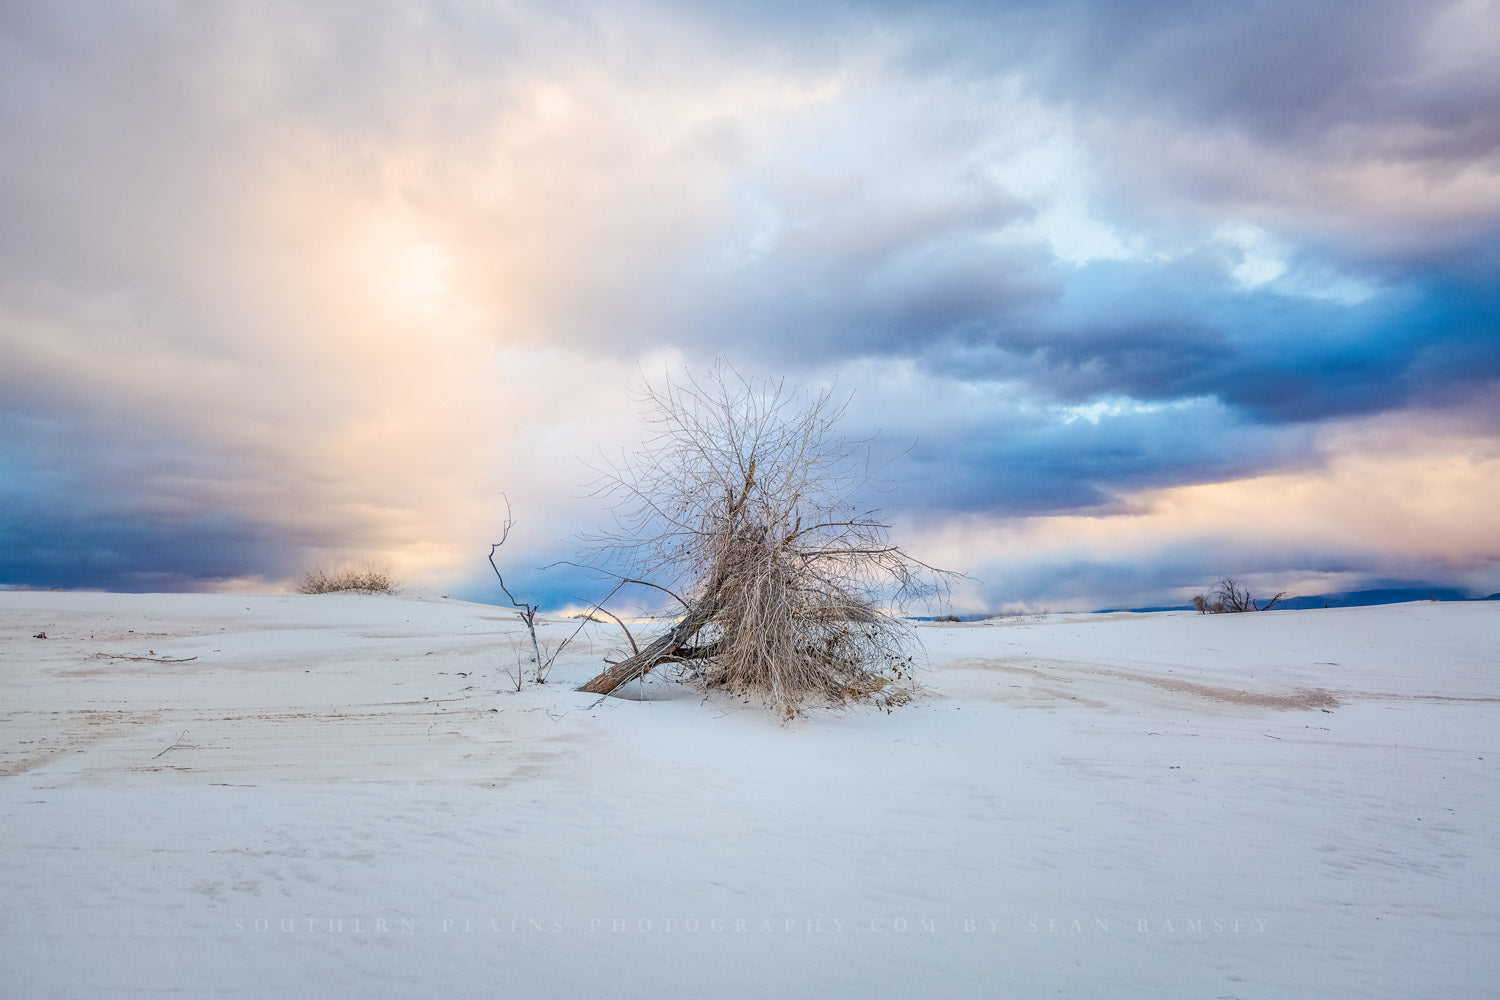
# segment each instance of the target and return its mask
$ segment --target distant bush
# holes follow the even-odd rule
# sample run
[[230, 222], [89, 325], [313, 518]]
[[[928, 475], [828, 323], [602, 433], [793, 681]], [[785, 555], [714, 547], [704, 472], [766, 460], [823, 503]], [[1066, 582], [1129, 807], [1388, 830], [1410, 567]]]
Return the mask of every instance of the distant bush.
[[963, 619], [956, 615], [944, 615], [933, 618], [933, 621], [937, 623], [962, 623]]
[[1193, 604], [1198, 613], [1203, 614], [1238, 613], [1269, 610], [1285, 596], [1285, 592], [1281, 592], [1264, 602], [1257, 602], [1247, 588], [1241, 588], [1234, 579], [1226, 577], [1220, 580], [1210, 595], [1194, 595]]
[[366, 566], [344, 568], [336, 571], [329, 571], [320, 567], [309, 571], [303, 576], [296, 589], [299, 594], [319, 594], [341, 592], [355, 592], [373, 594], [393, 594], [397, 592], [397, 587], [389, 572], [384, 567]]

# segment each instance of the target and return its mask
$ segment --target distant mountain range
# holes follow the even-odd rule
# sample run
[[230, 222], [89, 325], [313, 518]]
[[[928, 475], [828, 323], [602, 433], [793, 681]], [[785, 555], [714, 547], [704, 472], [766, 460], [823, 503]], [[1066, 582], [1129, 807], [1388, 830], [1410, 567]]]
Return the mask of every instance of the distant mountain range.
[[[1430, 600], [1445, 601], [1500, 600], [1500, 592], [1481, 598], [1473, 598], [1464, 590], [1448, 587], [1408, 587], [1364, 590], [1344, 593], [1304, 596], [1285, 598], [1278, 602], [1273, 610], [1289, 610], [1319, 608], [1356, 607]], [[1102, 610], [1143, 612], [1177, 610], [1192, 610], [1192, 605], [1178, 605], [1135, 608], [1115, 608]], [[1256, 595], [1259, 600], [1267, 600], [1270, 595]]]
[[[1276, 606], [1291, 609], [1326, 607], [1344, 607], [1365, 606], [1426, 600], [1447, 601], [1462, 601], [1473, 600], [1466, 591], [1454, 588], [1398, 588], [1356, 591], [1348, 593], [1284, 599]], [[1500, 599], [1499, 593], [1481, 599], [1488, 600]]]

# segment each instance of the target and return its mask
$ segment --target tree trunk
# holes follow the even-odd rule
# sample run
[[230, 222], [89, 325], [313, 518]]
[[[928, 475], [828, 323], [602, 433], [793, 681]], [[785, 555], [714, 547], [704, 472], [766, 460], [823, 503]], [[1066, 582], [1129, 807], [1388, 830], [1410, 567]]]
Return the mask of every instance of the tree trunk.
[[[688, 614], [667, 633], [659, 637], [643, 649], [598, 675], [577, 689], [582, 692], [608, 695], [621, 685], [642, 676], [686, 646], [717, 614], [722, 604], [722, 591], [729, 576], [729, 567], [722, 556], [717, 561], [708, 583], [703, 589], [704, 597], [688, 609]], [[731, 515], [742, 507], [749, 492], [755, 465], [752, 459], [743, 493], [731, 506]], [[694, 650], [696, 656], [706, 655], [702, 650]]]
[[642, 676], [683, 647], [712, 619], [715, 609], [709, 601], [703, 601], [694, 606], [685, 617], [667, 633], [659, 637], [637, 653], [614, 665], [579, 688], [583, 692], [607, 695], [623, 684]]

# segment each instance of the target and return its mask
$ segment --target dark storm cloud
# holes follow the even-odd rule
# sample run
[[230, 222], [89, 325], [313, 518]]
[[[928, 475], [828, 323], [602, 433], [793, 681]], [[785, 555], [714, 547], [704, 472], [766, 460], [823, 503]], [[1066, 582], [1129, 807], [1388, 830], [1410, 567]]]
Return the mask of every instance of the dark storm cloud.
[[1182, 124], [1241, 130], [1268, 142], [1300, 145], [1344, 141], [1331, 131], [1345, 125], [1420, 124], [1419, 133], [1400, 137], [1404, 150], [1455, 159], [1486, 155], [1500, 146], [1500, 69], [1490, 58], [1494, 10], [1482, 4], [1373, 0], [1357, 5], [1276, 0], [1221, 4], [1174, 0], [1018, 0], [985, 4], [976, 0], [933, 0], [924, 3], [851, 0], [825, 4], [668, 3], [667, 8], [716, 22], [725, 36], [753, 39], [807, 59], [825, 58], [882, 30], [905, 39], [896, 62], [922, 78], [945, 73], [970, 77], [1022, 73], [1037, 92], [1070, 105], [1133, 116], [1170, 115]]
[[1199, 482], [1228, 480], [1266, 468], [1295, 466], [1308, 441], [1301, 428], [1267, 429], [1252, 424], [1204, 398], [1156, 407], [1118, 401], [1080, 410], [1054, 409], [994, 422], [984, 420], [929, 427], [911, 450], [894, 461], [890, 474], [901, 482], [902, 507], [1015, 516], [1078, 512], [1119, 513], [1122, 493]]
[[1165, 110], [1184, 119], [1215, 126], [1232, 125], [1274, 141], [1305, 142], [1320, 131], [1345, 122], [1388, 118], [1392, 113], [1391, 98], [1407, 91], [1410, 77], [1423, 68], [1422, 37], [1437, 7], [1394, 0], [1373, 0], [1354, 9], [1340, 4], [1277, 0], [1235, 4], [1207, 4], [1166, 0], [1139, 2], [1061, 4], [1051, 57], [1042, 60], [1039, 76], [1047, 90], [1097, 106]]
[[[971, 341], [969, 365], [991, 352], [995, 373], [1025, 372], [1027, 379], [1067, 401], [1114, 393], [1146, 400], [1209, 396], [1243, 412], [1249, 421], [1274, 423], [1307, 421], [1377, 412], [1413, 404], [1436, 404], [1500, 377], [1500, 291], [1493, 284], [1495, 250], [1485, 247], [1478, 261], [1456, 262], [1447, 270], [1427, 268], [1405, 275], [1399, 285], [1352, 304], [1265, 288], [1240, 290], [1199, 267], [1103, 263], [1080, 269], [1057, 308], [1031, 328], [1003, 329]], [[942, 350], [934, 350], [935, 364], [952, 363]]]
[[[1500, 378], [1500, 295], [1487, 279], [1492, 266], [1481, 256], [1412, 274], [1398, 287], [1350, 304], [1272, 290], [1232, 288], [1221, 269], [1199, 259], [1176, 263], [1100, 262], [1075, 270], [1043, 310], [1031, 305], [998, 313], [977, 310], [954, 325], [921, 318], [895, 336], [844, 342], [899, 357], [911, 354], [936, 376], [960, 382], [1023, 385], [1029, 398], [1054, 411], [1018, 417], [1000, 405], [953, 422], [921, 426], [921, 443], [902, 470], [903, 502], [916, 506], [1013, 514], [1111, 507], [1122, 492], [1221, 480], [1299, 465], [1312, 427], [1329, 419], [1365, 416], [1408, 407], [1438, 408], [1460, 404]], [[1065, 411], [1103, 400], [1093, 421]]]
[[[1376, 2], [1361, 8], [1285, 3], [1211, 5], [1179, 3], [925, 6], [868, 3], [779, 12], [744, 25], [733, 9], [713, 8], [719, 17], [766, 37], [790, 22], [819, 38], [855, 35], [881, 22], [911, 32], [895, 64], [922, 79], [1021, 77], [1032, 92], [1064, 103], [1094, 141], [1117, 143], [1092, 149], [1110, 200], [1099, 206], [1102, 218], [1212, 237], [1212, 227], [1237, 215], [1270, 224], [1289, 240], [1286, 265], [1367, 282], [1370, 292], [1353, 298], [1272, 284], [1245, 288], [1220, 248], [1160, 259], [1098, 260], [1075, 270], [1035, 244], [998, 245], [991, 237], [1027, 216], [1025, 202], [1011, 218], [968, 216], [955, 204], [944, 229], [889, 249], [858, 209], [868, 178], [850, 177], [834, 198], [854, 205], [843, 239], [830, 242], [820, 228], [801, 233], [734, 275], [704, 313], [731, 316], [726, 329], [769, 351], [914, 357], [934, 371], [959, 379], [1023, 380], [1039, 394], [1070, 403], [1113, 394], [1155, 401], [1208, 396], [1239, 412], [1248, 436], [1257, 424], [1302, 423], [1449, 402], [1494, 381], [1497, 303], [1494, 243], [1500, 216], [1493, 201], [1455, 215], [1438, 194], [1430, 211], [1367, 213], [1358, 201], [1309, 202], [1305, 191], [1276, 206], [1266, 176], [1297, 169], [1315, 189], [1373, 158], [1440, 176], [1472, 167], [1492, 171], [1500, 125], [1500, 74], [1480, 43], [1466, 48], [1463, 7]], [[1183, 148], [1138, 145], [1125, 133], [1134, 121], [1156, 142], [1166, 128]], [[886, 254], [877, 268], [849, 246], [879, 247]], [[1065, 507], [1090, 493], [1080, 486], [1057, 494]], [[952, 110], [968, 123], [984, 117], [975, 105]], [[1233, 139], [1216, 160], [1208, 151], [1224, 136]], [[1219, 447], [1247, 451], [1233, 433]], [[1218, 475], [1223, 466], [1209, 461], [1201, 474]]]
[[252, 523], [211, 512], [176, 517], [155, 515], [137, 510], [114, 510], [75, 500], [80, 494], [64, 492], [50, 496], [42, 507], [31, 494], [0, 496], [0, 579], [39, 587], [94, 588], [128, 592], [195, 590], [218, 583], [231, 583], [254, 577], [279, 580], [303, 568], [284, 555], [288, 547], [282, 526]]
[[950, 345], [998, 324], [1020, 326], [1028, 309], [1054, 296], [1056, 281], [1033, 252], [994, 246], [965, 233], [883, 247], [873, 237], [857, 255], [826, 255], [794, 247], [757, 266], [736, 271], [731, 282], [708, 293], [690, 324], [739, 341], [744, 356], [776, 358], [793, 351], [808, 364], [850, 355], [908, 356], [925, 352], [933, 345]]
[[205, 457], [181, 430], [147, 425], [129, 413], [91, 412], [87, 400], [37, 399], [32, 392], [9, 392], [0, 406], [0, 581], [55, 587], [90, 587], [132, 591], [194, 589], [249, 577], [282, 578], [306, 567], [298, 565], [299, 552], [328, 538], [325, 530], [303, 531], [291, 525], [241, 516], [205, 499], [264, 488], [276, 474], [238, 456]]

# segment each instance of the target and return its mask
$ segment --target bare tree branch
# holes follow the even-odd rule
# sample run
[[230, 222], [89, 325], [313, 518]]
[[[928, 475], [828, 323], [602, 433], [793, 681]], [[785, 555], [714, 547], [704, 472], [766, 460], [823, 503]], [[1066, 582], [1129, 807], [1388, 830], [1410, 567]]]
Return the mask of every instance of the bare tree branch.
[[[525, 603], [517, 600], [509, 590], [495, 561], [495, 553], [506, 541], [515, 523], [513, 518], [508, 496], [502, 494], [506, 512], [505, 518], [502, 524], [500, 540], [492, 544], [488, 558], [503, 591], [528, 629], [534, 654], [535, 676], [537, 683], [542, 683], [545, 677], [546, 668], [550, 663], [544, 664], [536, 631], [535, 620], [539, 605]], [[517, 689], [520, 689], [520, 681], [518, 676]]]
[[587, 612], [582, 616], [589, 621], [599, 622], [599, 619], [593, 618], [594, 613], [603, 614], [618, 625], [624, 632], [634, 654], [639, 654], [640, 650], [633, 636], [626, 625], [620, 618], [601, 606], [595, 606], [591, 612]]
[[[660, 585], [643, 580], [623, 576], [600, 567], [563, 560], [550, 564], [546, 568], [561, 565], [568, 565], [601, 573], [618, 579], [622, 584], [634, 584], [662, 591], [677, 600], [685, 609], [690, 611], [692, 607], [687, 601], [671, 590]], [[617, 587], [604, 601], [608, 601], [621, 588]]]

